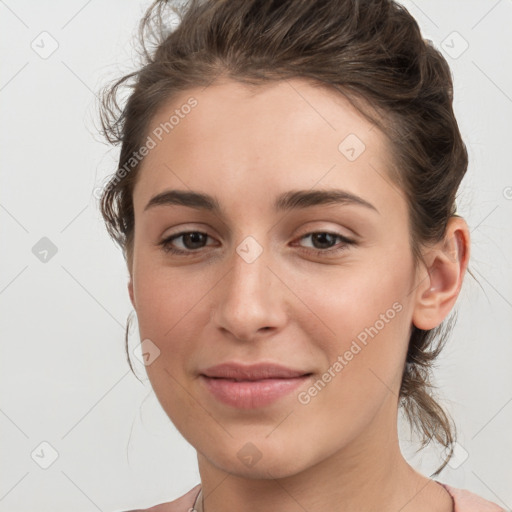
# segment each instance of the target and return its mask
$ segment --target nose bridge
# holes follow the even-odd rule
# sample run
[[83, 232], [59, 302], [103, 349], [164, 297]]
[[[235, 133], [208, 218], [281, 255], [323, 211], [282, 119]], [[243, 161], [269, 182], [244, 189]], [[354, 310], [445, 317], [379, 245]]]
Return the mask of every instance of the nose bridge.
[[279, 302], [282, 298], [276, 287], [276, 278], [268, 267], [272, 265], [269, 259], [270, 251], [257, 241], [255, 237], [247, 236], [235, 247], [229, 262], [231, 268], [224, 280], [215, 305], [215, 317], [218, 327], [224, 328], [240, 339], [250, 339], [266, 328], [276, 328], [281, 326], [284, 321], [284, 309]]

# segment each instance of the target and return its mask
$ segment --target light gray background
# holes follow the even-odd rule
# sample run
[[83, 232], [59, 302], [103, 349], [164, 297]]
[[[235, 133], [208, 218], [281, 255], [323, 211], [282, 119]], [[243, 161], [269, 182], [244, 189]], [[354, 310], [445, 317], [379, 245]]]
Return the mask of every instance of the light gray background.
[[[106, 234], [93, 192], [115, 168], [117, 153], [100, 142], [93, 123], [97, 119], [95, 94], [103, 83], [131, 69], [135, 54], [132, 43], [136, 25], [148, 2], [136, 0], [74, 0], [45, 2], [0, 0], [1, 71], [0, 75], [2, 183], [0, 189], [0, 221], [3, 253], [0, 278], [1, 333], [2, 338], [0, 423], [2, 444], [0, 491], [0, 511], [116, 511], [150, 505], [178, 497], [199, 482], [195, 450], [185, 442], [162, 411], [148, 383], [143, 366], [133, 358], [143, 385], [130, 372], [124, 354], [124, 324], [131, 307], [127, 293], [127, 271], [121, 254]], [[445, 53], [455, 75], [455, 110], [469, 151], [470, 166], [459, 196], [459, 211], [468, 221], [472, 238], [471, 266], [482, 287], [467, 276], [458, 304], [459, 320], [453, 336], [439, 361], [436, 381], [445, 405], [459, 425], [459, 456], [437, 479], [456, 486], [469, 489], [511, 510], [512, 504], [512, 278], [511, 259], [512, 177], [510, 159], [512, 127], [512, 79], [510, 49], [512, 45], [512, 0], [476, 1], [419, 0], [404, 2], [429, 38]], [[428, 450], [414, 457], [413, 444], [403, 439], [404, 452], [417, 469], [428, 475], [438, 466], [437, 451]], [[49, 252], [45, 263], [38, 242], [45, 236], [57, 247], [56, 255]], [[136, 322], [130, 344], [138, 345]], [[52, 464], [52, 449], [59, 455]]]

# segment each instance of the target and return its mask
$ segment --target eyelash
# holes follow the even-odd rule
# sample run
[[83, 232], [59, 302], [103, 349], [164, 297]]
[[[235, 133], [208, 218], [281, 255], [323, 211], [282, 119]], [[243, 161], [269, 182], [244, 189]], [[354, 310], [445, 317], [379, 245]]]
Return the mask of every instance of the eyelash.
[[[303, 248], [301, 249], [311, 253], [312, 251], [315, 255], [320, 256], [338, 254], [343, 251], [348, 249], [348, 246], [355, 245], [355, 241], [337, 233], [326, 231], [314, 231], [301, 236], [299, 240], [309, 237], [315, 234], [327, 234], [335, 237], [342, 241], [344, 244], [334, 249], [331, 248], [327, 249], [311, 249]], [[168, 237], [159, 243], [165, 253], [168, 253], [186, 257], [193, 256], [198, 253], [201, 249], [193, 250], [188, 250], [186, 251], [174, 248], [171, 244], [174, 240], [188, 234], [195, 234], [199, 233], [208, 237], [207, 233], [199, 231], [184, 231]]]

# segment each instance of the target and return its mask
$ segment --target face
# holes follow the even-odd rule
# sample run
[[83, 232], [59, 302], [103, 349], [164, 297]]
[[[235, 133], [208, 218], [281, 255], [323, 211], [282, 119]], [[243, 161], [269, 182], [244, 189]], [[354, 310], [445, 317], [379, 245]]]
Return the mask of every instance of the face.
[[[158, 112], [148, 133], [155, 143], [143, 161], [134, 191], [135, 229], [133, 259], [129, 289], [149, 356], [146, 371], [161, 405], [182, 435], [212, 464], [226, 471], [258, 477], [292, 475], [351, 447], [381, 443], [396, 423], [398, 394], [414, 310], [414, 288], [417, 281], [409, 242], [406, 197], [389, 179], [390, 159], [387, 139], [340, 95], [298, 79], [250, 89], [239, 83], [229, 81], [185, 92]], [[281, 369], [234, 373], [205, 377], [211, 367], [225, 363], [242, 365], [280, 365]], [[177, 109], [172, 128], [161, 129]], [[182, 193], [207, 195], [208, 199]]]

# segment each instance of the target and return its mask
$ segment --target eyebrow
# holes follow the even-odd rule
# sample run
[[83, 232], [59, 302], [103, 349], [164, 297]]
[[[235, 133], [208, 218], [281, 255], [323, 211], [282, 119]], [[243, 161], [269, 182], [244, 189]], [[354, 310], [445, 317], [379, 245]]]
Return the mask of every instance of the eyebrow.
[[[355, 205], [365, 207], [379, 213], [376, 207], [367, 201], [356, 195], [349, 192], [337, 189], [329, 189], [325, 190], [301, 190], [289, 191], [278, 196], [274, 203], [274, 209], [278, 212], [310, 208], [311, 207], [325, 205]], [[207, 194], [192, 191], [174, 190], [167, 190], [152, 197], [144, 209], [144, 211], [157, 206], [166, 206], [179, 205], [201, 210], [211, 211], [213, 213], [222, 214], [222, 209], [216, 198]]]

